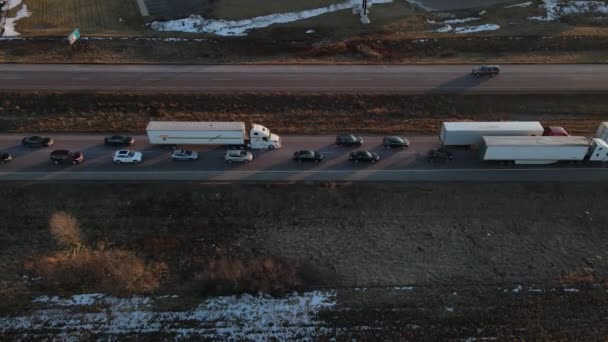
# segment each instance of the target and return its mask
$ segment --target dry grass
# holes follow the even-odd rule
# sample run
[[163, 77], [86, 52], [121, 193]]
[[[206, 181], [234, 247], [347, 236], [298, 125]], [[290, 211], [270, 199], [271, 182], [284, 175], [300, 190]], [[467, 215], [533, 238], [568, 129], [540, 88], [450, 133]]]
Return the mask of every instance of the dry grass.
[[49, 223], [51, 235], [60, 246], [65, 247], [70, 247], [77, 246], [82, 244], [82, 239], [78, 222], [72, 215], [62, 211], [55, 213], [52, 215]]
[[601, 95], [565, 95], [558, 97], [550, 95], [482, 95], [478, 96], [444, 95], [411, 96], [403, 95], [280, 95], [276, 94], [256, 95], [247, 94], [227, 95], [166, 95], [161, 97], [150, 95], [81, 94], [74, 96], [68, 94], [26, 94], [6, 94], [0, 105], [4, 110], [0, 120], [0, 131], [85, 132], [128, 131], [138, 133], [144, 132], [147, 122], [151, 119], [185, 121], [228, 121], [261, 122], [280, 134], [324, 134], [345, 131], [368, 133], [436, 134], [443, 120], [539, 120], [544, 124], [568, 127], [572, 133], [583, 134], [593, 133], [608, 112], [608, 99]]
[[257, 258], [249, 261], [237, 260], [222, 257], [207, 262], [205, 269], [195, 275], [195, 279], [205, 292], [226, 293], [237, 293], [244, 292], [255, 293], [259, 292], [266, 293], [272, 293], [283, 292], [295, 288], [298, 284], [296, 274], [296, 268], [291, 264], [269, 257]]
[[118, 294], [133, 293], [148, 293], [158, 288], [163, 276], [167, 272], [165, 264], [147, 264], [130, 251], [120, 250], [99, 250], [91, 251], [85, 250], [72, 256], [59, 253], [44, 257], [36, 261], [33, 265], [32, 271], [45, 280], [45, 287], [60, 292], [76, 292], [99, 291]]
[[40, 0], [26, 0], [26, 5], [32, 13], [31, 17], [19, 21], [16, 30], [25, 36], [54, 35], [66, 36], [78, 27], [83, 35], [140, 35], [144, 33], [144, 21], [137, 6], [136, 1], [114, 0], [62, 0], [58, 1]]

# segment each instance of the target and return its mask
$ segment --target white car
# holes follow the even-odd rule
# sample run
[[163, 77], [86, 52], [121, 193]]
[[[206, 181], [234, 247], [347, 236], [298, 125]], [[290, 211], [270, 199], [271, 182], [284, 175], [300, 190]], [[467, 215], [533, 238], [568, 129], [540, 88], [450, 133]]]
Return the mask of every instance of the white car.
[[179, 150], [174, 150], [171, 155], [171, 159], [176, 161], [181, 160], [185, 160], [189, 161], [198, 160], [199, 156], [198, 152], [195, 151], [178, 149]]
[[128, 163], [137, 164], [143, 161], [143, 154], [140, 152], [133, 151], [127, 150], [118, 150], [120, 151], [116, 151], [113, 157], [113, 161], [118, 164], [123, 163]]
[[242, 150], [228, 150], [226, 153], [225, 158], [226, 162], [230, 163], [235, 162], [240, 162], [247, 163], [253, 160], [253, 156], [251, 152], [246, 151]]

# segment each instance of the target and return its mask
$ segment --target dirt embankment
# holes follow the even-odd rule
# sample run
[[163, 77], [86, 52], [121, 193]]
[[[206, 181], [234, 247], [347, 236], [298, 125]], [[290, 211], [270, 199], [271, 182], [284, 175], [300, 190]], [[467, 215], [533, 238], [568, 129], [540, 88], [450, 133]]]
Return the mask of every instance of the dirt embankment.
[[[301, 184], [84, 184], [4, 184], [0, 190], [0, 215], [3, 219], [0, 242], [0, 312], [28, 312], [32, 296], [89, 292], [113, 292], [119, 295], [141, 294], [179, 294], [181, 304], [168, 310], [187, 310], [206, 293], [218, 293], [212, 288], [201, 287], [200, 276], [239, 280], [228, 284], [227, 292], [243, 291], [238, 275], [264, 273], [263, 282], [284, 273], [299, 278], [295, 288], [338, 287], [339, 309], [322, 317], [327, 325], [355, 338], [465, 338], [469, 337], [546, 338], [598, 337], [608, 333], [602, 323], [607, 309], [608, 265], [606, 248], [608, 216], [600, 199], [608, 188], [601, 184], [374, 184], [370, 183], [305, 185]], [[84, 266], [106, 267], [105, 273], [116, 280], [103, 282]], [[78, 224], [79, 230], [64, 228]], [[256, 260], [239, 264], [238, 260]]]
[[359, 63], [452, 63], [485, 62], [489, 60], [499, 63], [546, 63], [550, 62], [581, 63], [605, 62], [608, 55], [608, 44], [603, 33], [597, 36], [590, 35], [576, 36], [554, 36], [549, 33], [545, 36], [440, 37], [418, 34], [411, 37], [400, 37], [391, 34], [390, 30], [361, 37], [321, 40], [317, 37], [310, 37], [301, 30], [279, 28], [245, 38], [192, 38], [184, 34], [176, 41], [164, 41], [160, 38], [133, 38], [84, 41], [81, 51], [73, 51], [66, 46], [64, 37], [17, 40], [0, 42], [0, 62], [31, 63], [196, 63]]
[[316, 134], [349, 131], [365, 133], [379, 133], [401, 132], [423, 134], [436, 134], [442, 121], [451, 120], [539, 120], [547, 125], [561, 125], [576, 134], [589, 134], [594, 132], [599, 122], [604, 121], [608, 116], [608, 98], [602, 95], [433, 95], [417, 96], [395, 95], [304, 95], [298, 94], [276, 95], [254, 94], [222, 95], [170, 95], [68, 94], [39, 93], [35, 94], [4, 94], [0, 102], [0, 131], [11, 132], [36, 131], [63, 132], [143, 132], [149, 120], [240, 121], [260, 123], [282, 134]]
[[67, 212], [77, 220], [80, 227], [79, 244], [98, 250], [114, 248], [132, 252], [143, 258], [144, 263], [166, 263], [168, 278], [184, 285], [192, 263], [200, 258], [215, 256], [249, 259], [259, 256], [272, 256], [291, 262], [313, 277], [305, 282], [310, 285], [341, 286], [384, 286], [408, 284], [421, 284], [541, 282], [556, 280], [568, 273], [586, 270], [603, 277], [608, 275], [608, 257], [605, 250], [607, 215], [597, 200], [607, 189], [602, 184], [492, 185], [423, 185], [365, 184], [347, 185], [211, 185], [177, 184], [107, 185], [97, 184], [47, 185], [27, 185], [5, 184], [0, 191], [0, 210], [4, 228], [0, 235], [3, 282], [19, 279], [25, 262], [35, 255], [45, 255], [60, 248], [49, 231], [49, 220], [59, 212]]

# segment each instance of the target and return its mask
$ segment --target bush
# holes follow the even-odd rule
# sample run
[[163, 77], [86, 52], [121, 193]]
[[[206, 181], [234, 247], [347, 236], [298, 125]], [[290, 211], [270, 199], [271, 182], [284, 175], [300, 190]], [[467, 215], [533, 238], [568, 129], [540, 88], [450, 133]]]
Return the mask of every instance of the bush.
[[68, 248], [82, 245], [82, 240], [80, 232], [80, 228], [77, 219], [67, 213], [62, 211], [63, 212], [57, 212], [52, 215], [49, 221], [49, 225], [50, 231], [53, 237], [58, 244], [63, 247]]
[[296, 275], [296, 269], [293, 265], [283, 262], [271, 257], [267, 257], [257, 258], [248, 262], [221, 257], [223, 258], [208, 261], [205, 270], [195, 275], [195, 280], [200, 283], [198, 285], [204, 292], [225, 293], [235, 293], [246, 292], [255, 293], [259, 292], [270, 293], [282, 293], [293, 289], [299, 284]]
[[67, 255], [60, 253], [42, 258], [33, 265], [33, 271], [49, 282], [53, 289], [59, 291], [95, 291], [108, 292], [116, 294], [125, 293], [147, 293], [159, 287], [161, 279], [167, 274], [166, 266], [162, 264], [147, 265], [131, 252], [122, 250], [84, 251], [73, 255]]

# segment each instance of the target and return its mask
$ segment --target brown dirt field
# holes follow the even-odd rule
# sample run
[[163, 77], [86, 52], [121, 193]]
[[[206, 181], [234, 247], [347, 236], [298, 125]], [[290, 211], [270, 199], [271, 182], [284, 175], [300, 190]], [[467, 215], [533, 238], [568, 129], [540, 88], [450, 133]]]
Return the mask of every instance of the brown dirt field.
[[240, 94], [234, 95], [184, 95], [166, 94], [162, 96], [150, 95], [24, 93], [20, 94], [5, 94], [0, 102], [0, 131], [9, 132], [43, 131], [56, 132], [101, 132], [124, 131], [143, 133], [149, 119], [193, 121], [240, 121], [260, 123], [282, 134], [318, 134], [348, 131], [367, 133], [388, 133], [437, 134], [441, 122], [447, 120], [538, 120], [547, 125], [565, 126], [572, 134], [593, 134], [599, 122], [605, 121], [608, 115], [608, 98], [602, 95], [481, 95], [477, 96], [443, 95], [410, 96], [398, 95], [297, 95]]
[[1, 276], [5, 282], [15, 278], [23, 262], [36, 253], [46, 253], [57, 248], [48, 230], [49, 218], [58, 211], [65, 211], [77, 218], [87, 245], [96, 247], [102, 240], [106, 249], [111, 246], [134, 251], [148, 260], [165, 261], [174, 269], [179, 261], [183, 266], [190, 254], [206, 255], [221, 250], [222, 255], [244, 257], [255, 255], [270, 255], [311, 267], [317, 273], [331, 275], [317, 280], [317, 285], [350, 286], [383, 286], [409, 284], [421, 284], [538, 282], [557, 280], [561, 273], [577, 272], [591, 264], [594, 274], [605, 277], [608, 273], [607, 257], [603, 242], [608, 217], [597, 200], [606, 188], [600, 184], [476, 185], [464, 184], [430, 185], [358, 184], [334, 185], [234, 185], [154, 184], [108, 185], [91, 183], [66, 185], [29, 185], [5, 184], [0, 191], [1, 211], [5, 223], [0, 240], [2, 260], [12, 260], [3, 263]]
[[[28, 312], [34, 295], [50, 294], [48, 280], [28, 271], [32, 261], [58, 251], [48, 227], [53, 214], [63, 210], [77, 219], [82, 233], [78, 239], [90, 247], [128, 251], [146, 263], [164, 263], [166, 275], [153, 293], [179, 293], [185, 307], [200, 301], [201, 288], [193, 276], [194, 267], [207, 257], [248, 260], [260, 256], [271, 256], [295, 266], [305, 288], [337, 287], [339, 307], [322, 318], [328, 326], [340, 328], [344, 338], [378, 339], [495, 337], [540, 339], [597, 338], [608, 333], [603, 322], [608, 309], [608, 256], [606, 250], [608, 215], [599, 200], [608, 188], [601, 184], [371, 184], [224, 184], [28, 184], [6, 183], [0, 190], [0, 215], [4, 220], [0, 235], [0, 312]], [[414, 291], [388, 288], [392, 286], [414, 286]], [[577, 287], [578, 293], [565, 293], [562, 287]], [[524, 287], [521, 293], [512, 292], [520, 284]], [[72, 290], [66, 289], [59, 294], [70, 295]], [[545, 290], [536, 293], [528, 288]]]

